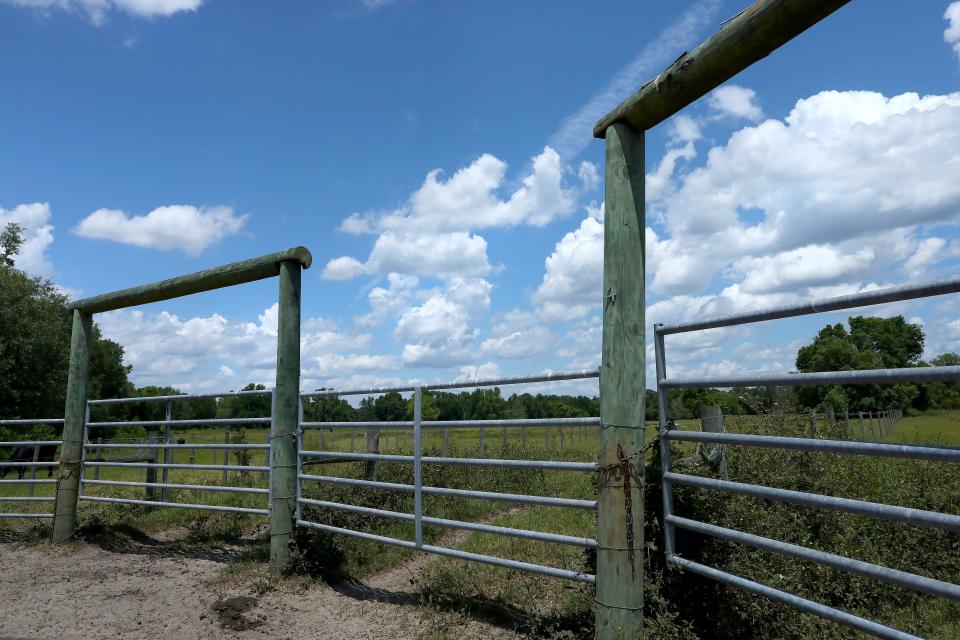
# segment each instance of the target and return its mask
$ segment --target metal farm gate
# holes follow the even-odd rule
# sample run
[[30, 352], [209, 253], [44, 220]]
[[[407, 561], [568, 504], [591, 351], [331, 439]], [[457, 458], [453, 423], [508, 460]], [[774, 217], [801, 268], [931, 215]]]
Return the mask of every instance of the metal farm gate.
[[[266, 426], [272, 434], [273, 421], [270, 416], [238, 418], [184, 419], [172, 419], [174, 403], [198, 399], [220, 399], [232, 397], [270, 397], [272, 407], [274, 395], [272, 391], [243, 391], [221, 393], [89, 400], [84, 432], [84, 455], [79, 487], [79, 499], [94, 502], [138, 505], [159, 508], [182, 508], [270, 516], [270, 439], [265, 443], [229, 443], [225, 437], [223, 443], [174, 442], [173, 428], [228, 426]], [[163, 420], [91, 422], [89, 418], [91, 409], [100, 406], [129, 405], [136, 403], [163, 403], [165, 415]], [[169, 501], [170, 492], [207, 492], [263, 496], [265, 504], [257, 508], [207, 502]], [[122, 427], [163, 428], [163, 434], [144, 443], [93, 442], [90, 437], [91, 430], [110, 430]], [[222, 473], [221, 485], [170, 483], [170, 472], [200, 471]], [[100, 479], [101, 469], [145, 469], [147, 478], [143, 481]], [[99, 487], [145, 489], [147, 500], [128, 497], [105, 496], [95, 491]], [[229, 452], [265, 452], [265, 464], [229, 464]], [[193, 460], [183, 461], [182, 454], [189, 453], [191, 458], [198, 452], [223, 452], [223, 463], [197, 463]], [[235, 474], [255, 473], [265, 477], [263, 482], [228, 485], [228, 476], [231, 472]], [[103, 453], [113, 451], [126, 452], [131, 450], [150, 451], [149, 455], [117, 460], [104, 459]], [[162, 462], [158, 462], [160, 451], [163, 455]], [[158, 482], [157, 471], [162, 472]]]
[[[320, 392], [303, 394], [302, 398], [381, 394], [390, 392], [413, 393], [413, 421], [387, 422], [305, 422], [301, 418], [298, 435], [297, 499], [296, 522], [298, 526], [351, 536], [430, 553], [593, 584], [596, 578], [591, 574], [468, 552], [424, 543], [423, 525], [465, 530], [593, 549], [598, 548], [596, 539], [432, 517], [424, 514], [423, 496], [443, 496], [530, 505], [597, 510], [597, 501], [593, 500], [460, 489], [423, 485], [422, 465], [459, 465], [463, 466], [589, 472], [596, 472], [596, 462], [454, 457], [448, 456], [450, 429], [478, 429], [482, 443], [487, 429], [524, 430], [522, 437], [526, 440], [526, 430], [532, 428], [542, 429], [546, 439], [549, 429], [559, 430], [562, 443], [564, 427], [570, 430], [589, 428], [593, 434], [600, 425], [600, 417], [570, 418], [435, 421], [422, 421], [422, 399], [424, 391], [479, 388], [597, 378], [599, 371], [587, 371], [416, 386]], [[368, 448], [375, 449], [381, 430], [396, 429], [412, 432], [412, 455], [344, 452], [304, 449], [304, 433], [319, 430], [368, 430]], [[347, 486], [413, 494], [413, 514], [304, 497], [304, 483]], [[413, 467], [413, 484], [390, 483], [373, 480], [304, 473], [304, 463], [318, 460], [335, 463], [355, 461], [401, 463]], [[325, 510], [338, 510], [409, 522], [414, 525], [414, 540], [404, 540], [331, 525], [307, 519], [303, 512], [304, 506]], [[422, 456], [424, 430], [444, 429], [444, 456]]]
[[[668, 393], [671, 389], [710, 388], [779, 387], [821, 385], [891, 384], [902, 382], [960, 381], [960, 367], [953, 366], [728, 376], [705, 378], [674, 378], [667, 375], [664, 336], [868, 306], [960, 292], [960, 277], [944, 281], [880, 290], [677, 325], [655, 325], [654, 332], [659, 418], [663, 512], [666, 564], [671, 569], [688, 571], [774, 600], [881, 638], [906, 639], [914, 636], [852, 614], [684, 558], [675, 552], [677, 529], [740, 544], [955, 601], [960, 601], [960, 586], [863, 561], [699, 521], [674, 513], [673, 486], [679, 485], [947, 530], [960, 533], [960, 515], [950, 514], [738, 482], [675, 472], [671, 467], [671, 442], [686, 442], [920, 460], [953, 463], [960, 462], [960, 448], [894, 444], [861, 441], [731, 433], [716, 433], [680, 430], [670, 416]], [[882, 412], [881, 434], [899, 412]], [[865, 427], [860, 417], [861, 434]]]
[[[57, 480], [51, 477], [53, 469], [59, 465], [57, 452], [63, 440], [28, 440], [0, 441], [0, 448], [12, 449], [10, 458], [0, 462], [0, 486], [8, 486], [23, 487], [22, 495], [0, 495], [0, 519], [53, 519], [53, 510], [7, 511], [4, 507], [8, 505], [52, 505], [55, 499], [52, 491], [43, 491], [44, 488], [56, 486]], [[63, 419], [6, 419], [0, 421], [0, 427], [28, 428], [40, 426], [62, 426]], [[18, 477], [8, 479], [7, 475], [12, 470]], [[47, 473], [37, 477], [37, 470], [46, 470]], [[36, 493], [39, 487], [42, 494]]]

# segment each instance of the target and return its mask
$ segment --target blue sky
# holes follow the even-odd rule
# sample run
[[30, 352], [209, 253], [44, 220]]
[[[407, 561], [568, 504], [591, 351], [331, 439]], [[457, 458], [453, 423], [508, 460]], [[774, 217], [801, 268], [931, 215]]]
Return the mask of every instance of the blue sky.
[[[732, 1], [491, 3], [384, 0], [268, 3], [227, 0], [0, 0], [0, 223], [16, 219], [29, 229], [19, 265], [83, 297], [302, 244], [314, 252], [315, 266], [304, 274], [303, 385], [345, 387], [594, 367], [599, 361], [603, 145], [589, 135], [593, 121], [748, 4]], [[647, 135], [648, 207], [648, 321], [668, 322], [953, 275], [960, 255], [960, 2], [859, 0]], [[270, 281], [97, 317], [106, 334], [125, 345], [135, 381], [198, 391], [235, 388], [249, 381], [273, 382], [276, 282]], [[791, 369], [796, 348], [834, 315], [669, 340], [671, 374]], [[930, 355], [960, 348], [959, 303], [942, 300], [870, 310], [923, 321]]]

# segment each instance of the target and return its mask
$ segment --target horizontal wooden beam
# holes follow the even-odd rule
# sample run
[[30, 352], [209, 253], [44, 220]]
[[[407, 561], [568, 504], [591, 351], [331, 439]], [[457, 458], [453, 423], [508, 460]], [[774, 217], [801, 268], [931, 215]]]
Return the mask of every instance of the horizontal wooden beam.
[[644, 131], [656, 125], [775, 50], [844, 5], [851, 0], [759, 0], [724, 25], [722, 29], [691, 52], [685, 52], [661, 74], [645, 84], [633, 95], [596, 123], [593, 132], [595, 137], [603, 138], [608, 127], [617, 122], [628, 122], [636, 131]]
[[286, 261], [297, 261], [304, 269], [309, 268], [312, 262], [311, 253], [305, 247], [299, 246], [290, 249], [158, 282], [108, 293], [70, 303], [69, 308], [79, 310], [87, 314], [97, 313], [170, 299], [277, 276], [280, 271], [280, 263]]

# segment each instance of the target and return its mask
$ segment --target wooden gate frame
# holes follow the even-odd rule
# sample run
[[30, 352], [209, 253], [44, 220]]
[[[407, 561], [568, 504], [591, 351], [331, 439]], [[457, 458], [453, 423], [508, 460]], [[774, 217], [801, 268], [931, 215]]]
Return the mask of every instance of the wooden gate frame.
[[596, 581], [596, 639], [605, 640], [643, 637], [643, 457], [645, 401], [645, 165], [644, 133], [845, 5], [850, 0], [759, 0], [723, 25], [722, 29], [691, 52], [687, 52], [594, 125], [594, 137], [606, 139], [604, 245], [603, 322], [601, 378], [601, 447], [599, 459], [598, 542]]
[[283, 571], [289, 560], [289, 544], [293, 534], [296, 486], [296, 438], [298, 421], [300, 350], [301, 271], [310, 267], [313, 257], [305, 247], [298, 247], [154, 283], [104, 294], [69, 304], [73, 319], [60, 468], [56, 491], [52, 542], [59, 543], [69, 540], [75, 531], [79, 483], [82, 470], [93, 314], [171, 299], [273, 277], [279, 278], [277, 360], [270, 456], [271, 534], [270, 566], [274, 572]]

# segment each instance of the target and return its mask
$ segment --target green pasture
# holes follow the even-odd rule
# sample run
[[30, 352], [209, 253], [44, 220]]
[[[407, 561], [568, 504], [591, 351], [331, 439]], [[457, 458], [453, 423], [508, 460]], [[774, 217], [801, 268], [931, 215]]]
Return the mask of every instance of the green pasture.
[[[677, 514], [960, 583], [960, 542], [956, 534], [679, 487], [675, 491]], [[702, 638], [713, 619], [746, 638], [853, 638], [858, 636], [832, 624], [749, 595], [662, 570], [656, 456], [650, 454], [646, 511], [647, 631], [650, 638]], [[960, 480], [953, 465], [898, 460], [728, 447], [729, 479], [960, 514]], [[960, 638], [960, 610], [955, 604], [748, 548], [680, 532], [678, 549], [686, 557], [932, 638]], [[455, 610], [501, 619], [539, 637], [588, 636], [592, 627], [592, 588], [586, 585], [440, 557], [420, 574], [415, 586], [426, 609]], [[411, 555], [408, 550], [341, 535], [298, 529], [295, 571], [330, 581], [347, 577], [359, 579], [395, 565]], [[597, 494], [589, 473], [424, 465], [424, 485], [590, 499]], [[507, 503], [425, 495], [425, 515], [588, 537], [595, 535], [595, 512], [547, 507], [515, 507]], [[180, 525], [218, 536], [240, 531], [266, 531], [266, 517], [83, 502], [80, 507], [81, 528], [121, 523], [149, 532]], [[485, 457], [592, 461], [598, 449], [597, 428], [564, 428], [562, 444], [558, 428], [487, 428], [482, 435]], [[592, 573], [594, 553], [581, 548], [473, 533], [459, 537], [455, 546], [468, 551]], [[883, 439], [892, 442], [960, 445], [960, 413], [946, 412], [902, 419]], [[306, 483], [304, 496], [412, 513], [411, 494]], [[306, 519], [402, 539], [413, 539], [412, 524], [336, 510], [304, 509]], [[810, 415], [728, 416], [724, 425], [730, 432], [809, 435]], [[243, 472], [206, 471], [174, 469], [168, 482], [266, 487], [266, 474]], [[308, 430], [303, 444], [308, 450], [367, 451], [366, 430]], [[267, 496], [169, 490], [170, 501], [264, 508]], [[455, 429], [449, 433], [450, 456], [480, 457], [480, 430]], [[687, 474], [714, 475], [698, 461], [692, 443], [674, 443], [674, 465]], [[308, 474], [363, 478], [364, 462], [308, 464]], [[858, 419], [829, 421], [821, 417], [816, 428], [821, 437], [859, 438]], [[383, 453], [412, 453], [410, 429], [381, 431], [380, 448]], [[181, 449], [172, 454], [175, 463], [224, 464], [223, 450]], [[379, 481], [412, 483], [412, 465], [379, 463]], [[173, 432], [190, 443], [223, 442], [223, 429], [192, 429]], [[88, 494], [143, 499], [145, 489], [86, 485]], [[144, 481], [144, 469], [101, 468], [99, 479]], [[424, 455], [441, 455], [444, 444], [443, 430], [424, 430]], [[454, 637], [458, 630], [445, 628], [445, 616], [435, 616], [428, 637]], [[426, 526], [427, 543], [447, 543], [452, 530]], [[265, 429], [246, 429], [241, 436], [249, 443], [267, 442]], [[265, 465], [264, 451], [249, 451], [248, 465]], [[0, 485], [2, 495], [24, 495], [24, 486]], [[44, 526], [5, 519], [0, 527]], [[4, 510], [32, 510], [28, 504], [6, 503]], [[699, 421], [680, 421], [680, 429], [699, 429]], [[40, 485], [36, 495], [52, 495], [52, 485]], [[717, 603], [692, 611], [688, 602]], [[647, 423], [647, 438], [655, 435], [655, 424]], [[230, 451], [229, 465], [242, 462]]]

